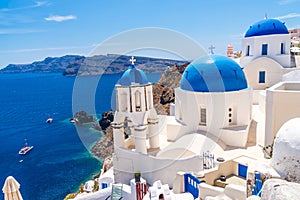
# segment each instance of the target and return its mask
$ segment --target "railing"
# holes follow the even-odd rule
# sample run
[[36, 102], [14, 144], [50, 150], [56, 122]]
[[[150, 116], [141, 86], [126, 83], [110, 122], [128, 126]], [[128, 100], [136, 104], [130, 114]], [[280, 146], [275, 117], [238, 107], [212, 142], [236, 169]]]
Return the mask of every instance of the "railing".
[[208, 150], [207, 152], [203, 152], [203, 168], [206, 169], [210, 169], [214, 167], [215, 166], [214, 163], [214, 154], [211, 154]]
[[199, 179], [194, 176], [190, 174], [184, 174], [184, 184], [185, 192], [187, 192], [191, 193], [194, 197], [194, 198], [198, 198], [199, 196], [199, 189], [198, 185], [201, 183]]

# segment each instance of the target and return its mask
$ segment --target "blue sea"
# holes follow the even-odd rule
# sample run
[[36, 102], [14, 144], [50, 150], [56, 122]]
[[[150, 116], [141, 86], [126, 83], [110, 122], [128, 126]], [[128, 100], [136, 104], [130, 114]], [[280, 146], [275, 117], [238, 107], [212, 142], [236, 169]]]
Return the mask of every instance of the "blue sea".
[[[120, 74], [82, 77], [65, 77], [60, 74], [36, 74], [26, 73], [24, 74], [0, 74], [0, 184], [1, 190], [7, 176], [12, 175], [20, 183], [22, 196], [26, 200], [56, 200], [63, 199], [65, 195], [71, 192], [75, 192], [81, 184], [99, 172], [102, 166], [101, 161], [93, 157], [89, 151], [90, 147], [102, 136], [101, 132], [92, 129], [90, 125], [76, 126], [68, 121], [73, 115], [73, 113], [82, 109], [96, 116], [101, 116], [101, 113], [114, 108], [114, 94], [113, 90], [115, 84], [121, 76]], [[27, 139], [29, 144], [34, 146], [33, 150], [24, 156], [18, 155], [18, 151], [24, 144], [24, 139]], [[148, 76], [149, 81], [156, 82], [159, 78], [160, 74], [152, 74]], [[53, 123], [47, 124], [44, 122], [50, 117], [54, 119]], [[4, 199], [3, 195], [0, 195], [0, 200]]]

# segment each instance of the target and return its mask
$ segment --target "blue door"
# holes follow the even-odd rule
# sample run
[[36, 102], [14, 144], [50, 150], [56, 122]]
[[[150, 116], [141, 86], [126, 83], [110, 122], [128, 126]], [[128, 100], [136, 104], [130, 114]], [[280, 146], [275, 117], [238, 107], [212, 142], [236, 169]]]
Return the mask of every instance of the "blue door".
[[199, 194], [199, 192], [198, 185], [200, 184], [200, 180], [193, 176], [194, 175], [189, 174], [185, 174], [184, 176], [184, 180], [185, 192], [187, 192], [191, 193], [194, 197], [194, 198], [198, 198]]
[[245, 178], [245, 180], [247, 176], [247, 172], [248, 166], [242, 165], [243, 164], [238, 164], [238, 175]]
[[108, 184], [107, 186], [107, 183], [102, 183], [101, 189], [102, 188], [103, 189], [107, 188]]

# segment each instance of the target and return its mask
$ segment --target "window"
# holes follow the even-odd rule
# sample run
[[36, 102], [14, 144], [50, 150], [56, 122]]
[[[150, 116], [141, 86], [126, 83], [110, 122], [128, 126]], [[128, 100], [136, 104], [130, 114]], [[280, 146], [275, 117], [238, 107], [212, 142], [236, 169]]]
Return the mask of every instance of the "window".
[[262, 55], [267, 55], [268, 51], [268, 44], [263, 44], [262, 47]]
[[228, 124], [231, 125], [236, 125], [236, 120], [237, 122], [236, 117], [236, 108], [230, 107], [228, 110]]
[[232, 122], [232, 108], [230, 108], [228, 110], [229, 112], [228, 117], [229, 117], [228, 120], [230, 126]]
[[177, 111], [178, 111], [178, 116], [179, 120], [183, 121], [181, 120], [183, 120], [182, 113], [182, 106], [180, 101], [176, 98], [175, 100], [176, 104], [177, 106], [178, 104], [178, 107], [176, 106], [177, 109], [176, 108], [175, 115], [177, 115]]
[[137, 112], [141, 112], [142, 111], [141, 108], [141, 92], [140, 91], [136, 91], [135, 94], [135, 100], [136, 110]]
[[265, 83], [265, 71], [260, 71], [259, 74], [259, 83]]
[[285, 48], [284, 43], [281, 43], [281, 54], [285, 54]]
[[152, 98], [151, 91], [148, 91], [148, 105], [149, 109], [152, 109]]
[[250, 45], [247, 45], [246, 54], [246, 56], [249, 56], [250, 54]]
[[119, 103], [121, 112], [127, 112], [127, 105], [128, 103], [127, 98], [127, 94], [125, 93], [121, 93], [120, 98], [120, 99]]
[[200, 123], [198, 124], [206, 126], [206, 108], [201, 107], [200, 110]]

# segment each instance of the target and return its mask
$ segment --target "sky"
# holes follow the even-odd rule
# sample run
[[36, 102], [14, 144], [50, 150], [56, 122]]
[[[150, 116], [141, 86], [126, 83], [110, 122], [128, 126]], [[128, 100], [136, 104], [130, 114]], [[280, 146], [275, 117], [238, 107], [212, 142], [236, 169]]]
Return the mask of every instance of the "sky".
[[[39, 0], [0, 0], [0, 69], [10, 64], [29, 63], [49, 57], [56, 57], [71, 54], [88, 56], [97, 45], [108, 39], [125, 31], [150, 27], [162, 28], [176, 31], [191, 38], [201, 45], [207, 52], [209, 46], [213, 45], [216, 54], [226, 54], [227, 44], [232, 44], [235, 50], [241, 50], [241, 41], [245, 32], [251, 24], [264, 19], [265, 15], [269, 18], [277, 18], [284, 22], [289, 29], [300, 28], [300, 0], [254, 0], [250, 1], [236, 0], [225, 1], [221, 0], [167, 0], [161, 1], [155, 0]], [[164, 57], [157, 54], [151, 53], [156, 57]]]

